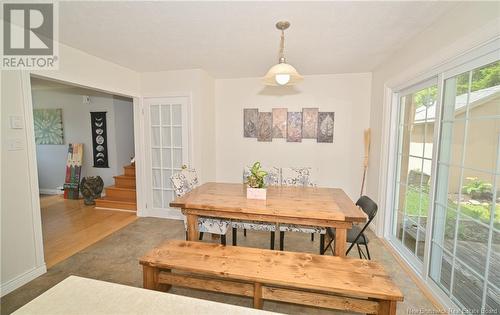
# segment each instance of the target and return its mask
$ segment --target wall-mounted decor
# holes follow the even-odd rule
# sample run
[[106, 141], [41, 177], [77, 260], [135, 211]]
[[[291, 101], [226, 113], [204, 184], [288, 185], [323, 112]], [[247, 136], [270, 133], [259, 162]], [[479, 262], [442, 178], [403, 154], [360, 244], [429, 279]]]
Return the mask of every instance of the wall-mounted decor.
[[54, 144], [58, 145], [63, 144], [63, 132], [62, 113], [62, 109], [33, 109], [34, 127], [35, 139], [35, 143], [44, 145], [47, 144]]
[[244, 109], [244, 137], [251, 138], [256, 138], [260, 142], [268, 142], [275, 138], [286, 138], [287, 142], [302, 142], [302, 139], [315, 139], [319, 143], [333, 143], [334, 123], [334, 112], [320, 112], [318, 108], [303, 108], [301, 112], [288, 112], [287, 108], [273, 108], [271, 112], [259, 112], [258, 109], [253, 108], [251, 109]]
[[266, 142], [272, 141], [272, 113], [270, 112], [259, 112], [258, 120], [258, 124], [257, 137], [258, 141], [268, 141]]
[[285, 108], [273, 108], [272, 111], [272, 119], [273, 133], [272, 137], [275, 138], [286, 138], [287, 118], [287, 109]]
[[244, 109], [244, 137], [248, 137], [253, 138], [257, 137], [257, 133], [258, 113], [258, 109]]
[[331, 143], [333, 142], [334, 120], [334, 112], [319, 112], [318, 117], [318, 121], [317, 142], [322, 143]]
[[94, 167], [99, 168], [109, 168], [108, 161], [107, 141], [106, 122], [106, 112], [91, 112], [92, 137], [93, 143], [93, 157]]
[[302, 138], [302, 112], [288, 112], [287, 119], [287, 142], [301, 142]]
[[302, 114], [303, 118], [302, 133], [302, 138], [305, 139], [316, 139], [317, 137], [318, 123], [318, 108], [303, 108]]

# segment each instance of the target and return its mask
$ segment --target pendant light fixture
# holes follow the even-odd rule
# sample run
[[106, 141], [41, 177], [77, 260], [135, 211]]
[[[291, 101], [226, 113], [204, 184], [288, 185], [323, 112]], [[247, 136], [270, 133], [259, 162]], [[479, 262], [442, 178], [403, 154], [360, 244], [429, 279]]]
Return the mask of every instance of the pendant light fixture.
[[279, 55], [279, 63], [271, 67], [263, 79], [265, 85], [274, 86], [294, 85], [302, 81], [303, 78], [292, 65], [286, 63], [286, 59], [284, 55], [284, 39], [285, 41], [284, 32], [285, 30], [290, 27], [290, 23], [287, 21], [280, 21], [276, 23], [276, 28], [281, 31], [281, 37]]

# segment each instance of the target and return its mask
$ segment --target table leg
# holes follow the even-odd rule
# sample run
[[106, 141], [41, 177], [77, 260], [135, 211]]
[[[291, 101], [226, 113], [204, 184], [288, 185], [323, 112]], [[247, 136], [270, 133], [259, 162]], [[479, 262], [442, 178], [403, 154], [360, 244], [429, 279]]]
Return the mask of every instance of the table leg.
[[341, 257], [345, 257], [346, 255], [346, 243], [347, 229], [343, 228], [336, 228], [335, 239], [335, 255]]
[[198, 216], [193, 214], [188, 214], [186, 215], [187, 219], [187, 232], [188, 236], [187, 237], [188, 241], [197, 241], [198, 239]]

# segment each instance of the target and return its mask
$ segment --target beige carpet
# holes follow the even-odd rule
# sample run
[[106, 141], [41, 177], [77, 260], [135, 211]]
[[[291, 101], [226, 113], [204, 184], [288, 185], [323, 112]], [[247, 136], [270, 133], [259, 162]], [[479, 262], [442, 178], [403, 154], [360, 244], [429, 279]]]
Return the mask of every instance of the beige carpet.
[[[47, 273], [7, 295], [1, 299], [1, 314], [9, 314], [70, 275], [74, 275], [139, 287], [142, 287], [142, 270], [138, 263], [138, 259], [150, 249], [156, 245], [167, 239], [183, 239], [185, 234], [182, 221], [148, 218], [139, 218], [138, 220], [49, 269]], [[398, 314], [408, 314], [408, 309], [434, 309], [433, 305], [428, 300], [385, 248], [380, 241], [371, 234], [370, 251], [373, 259], [381, 262], [399, 286], [405, 296], [405, 301], [398, 304]], [[187, 289], [174, 288], [169, 292], [173, 293], [250, 307], [252, 306], [252, 300], [247, 298]], [[285, 250], [294, 251], [317, 253], [319, 248], [319, 236], [312, 243], [308, 234], [296, 233], [286, 233]], [[329, 310], [272, 302], [264, 302], [264, 309], [289, 314], [346, 314], [343, 312], [333, 312]], [[269, 248], [269, 233], [248, 231], [246, 238], [240, 230], [238, 237], [238, 245], [263, 248]], [[357, 257], [357, 251], [353, 250], [351, 254]], [[228, 245], [231, 241], [230, 233], [228, 233]], [[206, 241], [211, 241], [209, 236], [205, 236]], [[278, 246], [278, 236], [275, 244]]]

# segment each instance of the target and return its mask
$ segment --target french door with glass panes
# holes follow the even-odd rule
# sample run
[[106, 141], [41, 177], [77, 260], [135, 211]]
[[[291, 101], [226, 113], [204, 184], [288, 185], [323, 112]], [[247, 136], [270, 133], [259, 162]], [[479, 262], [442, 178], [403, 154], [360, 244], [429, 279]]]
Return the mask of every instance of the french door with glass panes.
[[160, 216], [164, 216], [174, 218], [181, 218], [179, 210], [170, 208], [169, 204], [175, 197], [170, 178], [172, 174], [181, 170], [182, 166], [189, 164], [188, 125], [187, 109], [188, 105], [188, 97], [167, 97], [165, 98], [145, 98], [143, 101], [147, 124], [146, 132], [147, 138], [146, 150], [147, 178], [147, 205], [148, 211]]
[[452, 307], [473, 314], [498, 312], [500, 308], [500, 64], [498, 50], [441, 73], [435, 78], [395, 93], [397, 127], [394, 155], [393, 189], [390, 195], [392, 215], [390, 219], [391, 228], [387, 235], [391, 243], [406, 260], [411, 263], [432, 290]]

